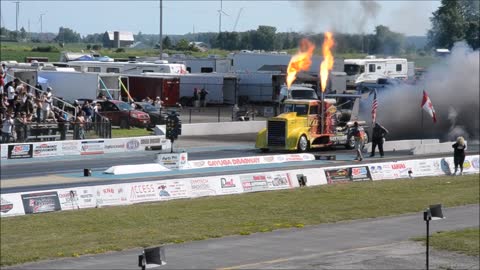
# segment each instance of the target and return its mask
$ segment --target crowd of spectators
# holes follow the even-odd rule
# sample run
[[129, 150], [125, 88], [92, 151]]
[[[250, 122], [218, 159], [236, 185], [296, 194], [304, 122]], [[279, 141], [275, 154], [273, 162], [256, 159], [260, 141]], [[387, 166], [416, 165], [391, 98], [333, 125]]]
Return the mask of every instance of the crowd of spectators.
[[32, 87], [28, 84], [22, 82], [17, 78], [5, 83], [6, 79], [6, 70], [4, 65], [0, 69], [0, 116], [2, 128], [2, 138], [1, 143], [8, 143], [13, 141], [17, 142], [21, 142], [25, 141], [25, 130], [30, 123], [42, 123], [51, 124], [64, 123], [68, 121], [68, 117], [53, 105], [53, 99], [52, 88], [48, 87], [45, 92], [40, 85]]

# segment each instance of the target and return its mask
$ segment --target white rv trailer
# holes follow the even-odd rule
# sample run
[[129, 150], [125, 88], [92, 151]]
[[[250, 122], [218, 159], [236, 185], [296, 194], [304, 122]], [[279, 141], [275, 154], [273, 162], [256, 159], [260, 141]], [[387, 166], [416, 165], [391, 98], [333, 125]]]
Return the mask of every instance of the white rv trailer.
[[162, 60], [159, 60], [153, 63], [147, 62], [122, 62], [100, 61], [72, 61], [65, 63], [55, 63], [54, 65], [60, 66], [71, 67], [80, 72], [107, 73], [140, 74], [148, 72], [153, 72], [175, 74], [182, 74], [186, 73], [186, 69], [185, 65], [180, 63], [172, 64]]
[[368, 56], [364, 59], [344, 59], [344, 71], [347, 75], [347, 87], [351, 88], [355, 88], [357, 84], [364, 82], [377, 82], [378, 79], [383, 78], [406, 79], [408, 74], [408, 68], [407, 59], [403, 58], [376, 58], [372, 56]]

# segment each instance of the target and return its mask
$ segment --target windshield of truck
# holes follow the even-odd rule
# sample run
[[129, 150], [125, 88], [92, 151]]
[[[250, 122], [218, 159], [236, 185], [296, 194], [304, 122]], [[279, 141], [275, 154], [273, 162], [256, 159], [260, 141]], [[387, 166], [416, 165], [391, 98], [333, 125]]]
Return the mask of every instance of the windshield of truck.
[[314, 90], [293, 90], [295, 91], [291, 91], [292, 98], [295, 99], [318, 99], [318, 98]]
[[353, 75], [360, 74], [362, 69], [360, 68], [362, 67], [356, 64], [345, 64], [344, 67], [344, 72], [349, 76]]
[[120, 102], [116, 104], [118, 108], [122, 111], [128, 111], [132, 109], [130, 105], [128, 103], [122, 102]]
[[302, 104], [286, 104], [285, 107], [284, 112], [296, 112], [297, 114], [297, 116], [303, 116], [307, 115], [308, 111], [308, 105]]

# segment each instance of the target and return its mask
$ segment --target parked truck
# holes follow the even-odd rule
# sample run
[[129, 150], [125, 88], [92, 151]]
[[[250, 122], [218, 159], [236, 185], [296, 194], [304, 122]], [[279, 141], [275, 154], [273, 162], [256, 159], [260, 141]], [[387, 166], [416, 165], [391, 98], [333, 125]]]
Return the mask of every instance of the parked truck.
[[[303, 100], [289, 99], [284, 102], [284, 110], [280, 115], [267, 119], [267, 128], [265, 128], [258, 133], [255, 147], [264, 152], [271, 150], [295, 150], [301, 152], [305, 152], [312, 148], [324, 148], [336, 145], [342, 145], [349, 149], [354, 148], [354, 138], [348, 135], [355, 121], [361, 126], [366, 129], [366, 122], [358, 119], [359, 103], [359, 99], [363, 96], [350, 94], [334, 94], [330, 95], [326, 95], [323, 101], [317, 99]], [[368, 143], [368, 132], [365, 139]]]

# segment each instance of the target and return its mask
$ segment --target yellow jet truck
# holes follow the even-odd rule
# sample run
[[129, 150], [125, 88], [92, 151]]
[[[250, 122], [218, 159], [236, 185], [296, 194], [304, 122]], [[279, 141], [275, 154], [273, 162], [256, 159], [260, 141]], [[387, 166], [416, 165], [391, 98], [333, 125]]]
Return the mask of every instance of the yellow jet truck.
[[[348, 135], [350, 128], [352, 128], [355, 121], [366, 129], [366, 122], [358, 120], [358, 114], [361, 95], [347, 94], [336, 94], [332, 95], [325, 95], [324, 101], [313, 99], [308, 100], [294, 99], [286, 99], [282, 105], [284, 112], [277, 116], [267, 119], [267, 127], [263, 129], [258, 133], [255, 147], [263, 152], [271, 150], [288, 150], [302, 152], [308, 151], [311, 148], [324, 148], [336, 145], [342, 145], [349, 149], [354, 148], [354, 138]], [[366, 135], [366, 142], [368, 142], [368, 132]]]

